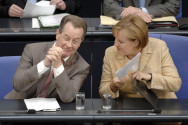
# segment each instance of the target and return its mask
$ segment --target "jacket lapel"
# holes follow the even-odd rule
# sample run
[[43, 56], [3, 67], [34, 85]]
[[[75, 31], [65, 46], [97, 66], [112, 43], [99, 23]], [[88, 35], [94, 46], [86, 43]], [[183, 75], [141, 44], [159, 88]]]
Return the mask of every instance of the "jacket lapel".
[[143, 71], [144, 68], [146, 64], [147, 63], [150, 56], [152, 52], [151, 51], [150, 44], [148, 41], [148, 45], [143, 49], [142, 48], [141, 54], [139, 66], [139, 71]]
[[127, 63], [127, 59], [126, 61], [125, 56], [117, 54], [117, 62], [120, 64], [117, 64], [121, 66], [119, 67], [122, 67]]
[[145, 7], [148, 7], [151, 1], [152, 0], [145, 0]]
[[63, 64], [66, 70], [69, 68], [71, 67], [69, 66], [72, 66], [76, 61], [76, 59], [78, 55], [77, 51], [76, 53], [69, 57], [67, 61]]
[[138, 1], [140, 0], [133, 0], [134, 6], [137, 7], [138, 7], [138, 3], [139, 5]]
[[[118, 68], [120, 69], [126, 64], [130, 61], [127, 57], [128, 56], [125, 56], [117, 54], [117, 60], [118, 64], [115, 65], [121, 66]], [[127, 74], [130, 78], [131, 76], [131, 72], [129, 70], [129, 73]]]

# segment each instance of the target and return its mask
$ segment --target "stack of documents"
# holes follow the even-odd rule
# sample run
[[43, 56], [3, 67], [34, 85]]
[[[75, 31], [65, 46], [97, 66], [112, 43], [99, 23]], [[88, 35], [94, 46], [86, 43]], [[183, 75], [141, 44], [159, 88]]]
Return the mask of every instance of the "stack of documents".
[[[108, 26], [113, 26], [120, 21], [118, 20], [116, 20], [111, 17], [106, 16], [102, 16], [101, 14], [100, 19], [102, 27], [103, 26], [107, 25]], [[152, 19], [152, 21], [170, 21], [178, 23], [177, 22], [177, 21], [175, 17], [173, 16], [166, 16], [168, 17], [164, 17]]]
[[32, 98], [30, 99], [24, 99], [24, 101], [28, 110], [43, 111], [54, 111], [61, 110], [60, 106], [55, 98]]
[[40, 16], [50, 15], [54, 14], [56, 7], [56, 5], [50, 5], [50, 1], [41, 1], [35, 4], [28, 1], [26, 4], [25, 8], [24, 9], [24, 13], [21, 18], [32, 18]]
[[68, 13], [61, 13], [63, 14], [58, 14], [47, 16], [40, 16], [38, 17], [39, 21], [41, 27], [55, 27], [59, 26], [61, 21], [63, 17], [69, 15]]
[[175, 17], [173, 16], [169, 16], [165, 17], [157, 18], [152, 19], [152, 21], [172, 21], [178, 23]]
[[105, 25], [112, 26], [116, 25], [115, 24], [119, 22], [119, 20], [116, 20], [112, 18], [107, 16], [102, 16], [101, 14], [100, 18], [101, 24], [102, 25], [106, 26]]

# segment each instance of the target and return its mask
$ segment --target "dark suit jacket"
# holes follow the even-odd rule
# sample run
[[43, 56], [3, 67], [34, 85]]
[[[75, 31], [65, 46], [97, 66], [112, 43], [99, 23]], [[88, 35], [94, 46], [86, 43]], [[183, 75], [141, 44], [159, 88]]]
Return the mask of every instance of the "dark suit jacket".
[[[12, 4], [16, 4], [17, 5], [23, 9], [24, 9], [24, 8], [26, 4], [27, 0], [0, 0], [0, 17], [9, 17], [8, 12], [9, 9]], [[79, 11], [80, 7], [80, 0], [64, 0], [64, 1], [66, 5], [66, 9], [63, 11], [56, 9], [55, 14], [60, 13], [66, 13], [75, 14]], [[39, 1], [41, 0], [37, 0]]]
[[[180, 0], [146, 0], [145, 7], [148, 10], [149, 14], [153, 15], [155, 17], [168, 16], [172, 16], [170, 15], [176, 16], [178, 13], [180, 9]], [[130, 7], [128, 6], [138, 7], [138, 1], [140, 0], [104, 0], [103, 5], [103, 9], [104, 15], [112, 17], [115, 19], [119, 19], [121, 18], [120, 15], [123, 10], [122, 8], [123, 7]], [[120, 5], [120, 3], [122, 3], [122, 7]]]
[[[10, 93], [5, 96], [6, 99], [21, 99], [38, 97], [41, 91], [50, 72], [50, 69], [44, 73], [41, 77], [39, 77], [37, 69], [37, 64], [42, 61], [45, 57], [47, 52], [49, 49], [55, 43], [53, 42], [45, 42], [43, 43], [39, 43], [29, 44], [25, 47], [21, 58], [19, 63], [15, 74], [13, 80], [13, 85], [14, 89]], [[65, 69], [60, 75], [53, 79], [48, 90], [46, 98], [47, 97], [61, 99], [63, 103], [64, 102], [70, 102], [74, 100], [76, 94], [79, 90], [83, 83], [89, 72], [89, 65], [76, 51], [76, 53], [69, 57], [69, 59], [63, 64], [65, 68]]]

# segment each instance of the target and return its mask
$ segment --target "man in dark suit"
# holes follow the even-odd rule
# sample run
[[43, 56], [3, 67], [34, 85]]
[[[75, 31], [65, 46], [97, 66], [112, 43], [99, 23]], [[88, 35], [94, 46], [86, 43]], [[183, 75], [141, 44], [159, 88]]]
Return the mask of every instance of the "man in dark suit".
[[[22, 16], [24, 12], [23, 10], [28, 0], [0, 0], [0, 17], [20, 17]], [[75, 14], [79, 11], [80, 7], [80, 0], [50, 0], [50, 4], [54, 4], [56, 5], [56, 9], [55, 14], [60, 13], [64, 13]], [[35, 1], [39, 1], [41, 0], [37, 0]]]
[[[57, 29], [56, 34], [56, 41], [52, 42], [36, 43], [26, 45], [23, 52], [15, 74], [13, 80], [13, 84], [14, 90], [13, 90], [5, 96], [5, 99], [20, 99], [40, 97], [54, 98], [61, 99], [62, 102], [70, 102], [74, 100], [76, 94], [79, 90], [83, 83], [89, 72], [89, 64], [81, 57], [77, 51], [81, 43], [84, 39], [87, 29], [87, 25], [84, 20], [79, 17], [72, 15], [68, 15], [63, 18], [60, 25], [59, 29]], [[54, 72], [52, 77], [53, 77], [49, 86], [46, 90], [44, 86], [46, 86], [46, 82], [50, 73]], [[46, 92], [44, 94], [44, 89]]]
[[103, 5], [103, 9], [104, 15], [112, 17], [115, 19], [120, 19], [125, 16], [130, 14], [134, 14], [138, 15], [143, 18], [145, 22], [151, 22], [152, 17], [156, 17], [171, 16], [176, 16], [178, 13], [180, 9], [180, 0], [144, 0], [144, 3], [143, 6], [139, 6], [139, 2], [143, 2], [143, 0], [104, 0]]

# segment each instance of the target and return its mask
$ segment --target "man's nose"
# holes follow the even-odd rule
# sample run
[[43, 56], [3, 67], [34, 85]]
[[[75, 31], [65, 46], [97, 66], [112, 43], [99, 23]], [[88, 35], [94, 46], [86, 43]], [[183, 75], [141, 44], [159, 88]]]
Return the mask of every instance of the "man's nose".
[[68, 47], [72, 47], [72, 41], [70, 40], [67, 44]]

